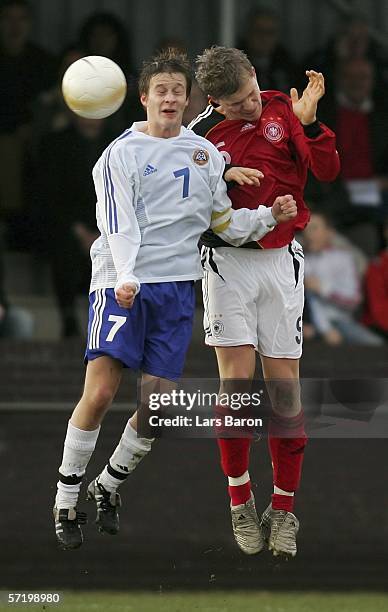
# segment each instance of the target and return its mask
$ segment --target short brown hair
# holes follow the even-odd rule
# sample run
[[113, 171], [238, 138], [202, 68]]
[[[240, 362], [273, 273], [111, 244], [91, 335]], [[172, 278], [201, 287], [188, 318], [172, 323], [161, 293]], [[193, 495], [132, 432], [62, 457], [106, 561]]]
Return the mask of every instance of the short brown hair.
[[214, 46], [205, 50], [202, 54], [197, 57], [195, 76], [200, 87], [205, 93], [216, 100], [234, 94], [240, 87], [243, 83], [246, 77], [250, 75], [252, 70], [252, 65], [247, 56], [244, 52], [238, 49], [218, 46]]
[[187, 98], [190, 94], [192, 85], [192, 72], [190, 62], [186, 54], [174, 48], [169, 48], [160, 52], [149, 61], [144, 62], [139, 78], [139, 91], [140, 95], [144, 94], [148, 94], [151, 80], [153, 76], [163, 73], [173, 74], [174, 73], [183, 74], [186, 81], [186, 92]]

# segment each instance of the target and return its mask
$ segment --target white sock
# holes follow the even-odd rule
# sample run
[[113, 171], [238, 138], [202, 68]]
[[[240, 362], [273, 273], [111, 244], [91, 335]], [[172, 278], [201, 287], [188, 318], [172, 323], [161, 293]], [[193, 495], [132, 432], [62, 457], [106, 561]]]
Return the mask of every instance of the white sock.
[[128, 421], [125, 428], [119, 443], [112, 455], [108, 463], [102, 472], [98, 477], [98, 481], [107, 491], [114, 492], [122, 484], [127, 477], [136, 467], [143, 458], [151, 449], [153, 439], [141, 438], [137, 437], [137, 432]]
[[100, 430], [100, 427], [93, 431], [87, 431], [79, 429], [74, 426], [69, 421], [65, 440], [62, 462], [59, 469], [60, 479], [57, 484], [57, 493], [55, 503], [56, 509], [76, 507], [77, 501], [82, 479], [91, 456], [94, 450]]
[[250, 476], [248, 471], [247, 471], [239, 477], [236, 477], [236, 478], [228, 476], [228, 482], [229, 486], [240, 486], [250, 481]]
[[274, 494], [289, 496], [294, 496], [294, 492], [285, 491], [275, 485], [274, 486]]

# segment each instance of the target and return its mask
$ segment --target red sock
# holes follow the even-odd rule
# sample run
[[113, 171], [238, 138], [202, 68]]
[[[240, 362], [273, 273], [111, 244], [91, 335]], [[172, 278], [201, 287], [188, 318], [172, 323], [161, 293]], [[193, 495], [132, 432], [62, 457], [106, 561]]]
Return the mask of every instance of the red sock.
[[233, 486], [229, 485], [228, 490], [230, 497], [232, 506], [236, 506], [241, 504], [245, 504], [249, 500], [251, 496], [251, 480], [242, 485]]
[[[217, 438], [221, 459], [221, 466], [226, 477], [236, 478], [242, 476], [248, 470], [249, 464], [249, 454], [251, 438]], [[251, 484], [250, 480], [241, 485], [233, 486], [228, 486], [229, 494], [231, 498], [231, 502], [233, 506], [245, 503], [250, 498], [251, 492]]]
[[288, 512], [293, 512], [294, 506], [294, 496], [290, 496], [279, 494], [273, 493], [271, 497], [272, 497], [272, 508], [275, 510], [284, 510]]
[[[304, 449], [307, 442], [307, 437], [304, 430], [304, 422], [303, 411], [295, 417], [286, 418], [275, 415], [272, 417], [269, 425], [269, 446], [273, 468], [273, 481], [276, 486], [285, 491], [295, 492], [299, 487], [301, 476], [304, 454]], [[276, 509], [288, 509], [293, 503], [293, 496], [273, 495], [273, 501], [276, 505]]]

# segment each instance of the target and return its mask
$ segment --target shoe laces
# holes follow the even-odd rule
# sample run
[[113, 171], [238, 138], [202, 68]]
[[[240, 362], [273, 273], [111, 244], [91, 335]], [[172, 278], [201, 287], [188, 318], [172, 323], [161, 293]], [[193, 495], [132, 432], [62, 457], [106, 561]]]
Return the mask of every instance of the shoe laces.
[[86, 524], [87, 522], [87, 515], [85, 512], [75, 511], [75, 513], [73, 509], [73, 518], [68, 517], [71, 509], [67, 510], [67, 514], [65, 517], [63, 512], [61, 517], [61, 511], [59, 511], [58, 516], [56, 520], [59, 522], [67, 522], [76, 525], [76, 524], [81, 525]]
[[115, 510], [116, 506], [120, 506], [120, 499], [119, 495], [115, 492], [111, 492], [105, 489], [103, 485], [96, 481], [96, 485], [100, 494], [100, 495], [96, 496], [96, 500], [100, 509], [106, 512], [107, 511]]
[[287, 512], [284, 510], [275, 510], [277, 511], [272, 511], [271, 524], [273, 530], [275, 531], [279, 531], [283, 524], [284, 523]]
[[87, 523], [87, 515], [85, 512], [81, 512], [77, 511], [76, 514], [76, 520], [79, 525], [83, 525]]
[[284, 510], [278, 510], [272, 511], [271, 524], [271, 534], [276, 538], [280, 533], [282, 539], [289, 541], [290, 543], [294, 542], [296, 533], [297, 525], [294, 519], [290, 513]]

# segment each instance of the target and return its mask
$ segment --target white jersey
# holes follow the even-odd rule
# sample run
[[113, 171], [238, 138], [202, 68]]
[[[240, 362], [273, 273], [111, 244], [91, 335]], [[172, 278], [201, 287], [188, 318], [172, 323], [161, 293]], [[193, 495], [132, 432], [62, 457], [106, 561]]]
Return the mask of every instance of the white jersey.
[[203, 277], [197, 243], [202, 232], [210, 227], [224, 239], [238, 246], [247, 240], [258, 240], [276, 224], [268, 207], [261, 206], [256, 210], [243, 209], [233, 212], [223, 178], [224, 158], [210, 142], [183, 127], [177, 137], [167, 138], [152, 137], [143, 132], [145, 122], [136, 123], [108, 146], [92, 170], [97, 198], [97, 224], [101, 234], [91, 247], [92, 271], [91, 291], [101, 288], [116, 288], [127, 282], [142, 283], [193, 280]]

